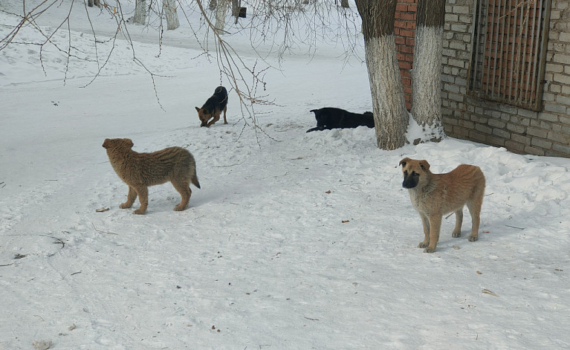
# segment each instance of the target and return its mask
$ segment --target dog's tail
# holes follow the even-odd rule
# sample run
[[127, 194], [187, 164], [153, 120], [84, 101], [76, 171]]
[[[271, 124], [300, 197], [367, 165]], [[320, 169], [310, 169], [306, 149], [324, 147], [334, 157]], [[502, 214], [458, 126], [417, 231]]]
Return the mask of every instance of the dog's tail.
[[324, 130], [324, 127], [314, 127], [316, 128], [312, 128], [306, 131], [306, 133], [312, 132], [315, 131], [320, 131]]
[[222, 95], [227, 96], [227, 91], [225, 87], [223, 86], [219, 86], [215, 89], [214, 94], [224, 94]]
[[201, 187], [197, 177], [196, 166], [195, 160], [193, 156], [190, 152], [188, 152], [190, 156], [189, 159], [190, 161], [188, 170], [189, 172], [190, 178], [190, 182], [198, 188], [200, 189]]
[[198, 178], [195, 172], [194, 173], [193, 175], [192, 173], [191, 180], [190, 178], [192, 184], [193, 184], [198, 188], [200, 189], [201, 188], [200, 184], [198, 180]]

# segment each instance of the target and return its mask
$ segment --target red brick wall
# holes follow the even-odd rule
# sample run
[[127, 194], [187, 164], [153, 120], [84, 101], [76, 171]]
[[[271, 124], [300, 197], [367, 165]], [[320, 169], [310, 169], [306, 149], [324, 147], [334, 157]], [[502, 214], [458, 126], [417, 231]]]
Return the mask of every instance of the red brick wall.
[[412, 86], [410, 69], [412, 69], [413, 60], [416, 14], [416, 4], [417, 0], [398, 0], [395, 17], [395, 32], [396, 48], [402, 80], [407, 109], [410, 110], [412, 101]]

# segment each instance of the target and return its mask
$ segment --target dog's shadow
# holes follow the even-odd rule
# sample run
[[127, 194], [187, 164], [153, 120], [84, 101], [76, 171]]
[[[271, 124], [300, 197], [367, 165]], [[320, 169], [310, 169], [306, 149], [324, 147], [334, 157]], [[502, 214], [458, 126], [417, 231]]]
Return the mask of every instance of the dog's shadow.
[[[449, 250], [459, 250], [467, 247], [472, 244], [476, 244], [483, 238], [483, 233], [487, 230], [480, 227], [478, 237], [478, 241], [470, 242], [468, 239], [471, 233], [471, 226], [472, 224], [470, 215], [468, 211], [464, 208], [464, 218], [461, 232], [461, 236], [456, 238], [451, 236], [455, 226], [455, 214], [450, 214], [443, 216], [439, 239], [438, 242], [436, 252], [441, 252]], [[420, 226], [420, 235], [418, 235], [418, 245], [423, 237], [423, 231]], [[422, 247], [417, 249], [423, 249]]]
[[[147, 210], [147, 214], [162, 212], [174, 211], [173, 209], [181, 200], [180, 196], [174, 189], [166, 188], [162, 189], [156, 188], [158, 189], [151, 194], [149, 190], [149, 205]], [[221, 190], [213, 190], [211, 189], [204, 191], [203, 186], [201, 190], [192, 186], [192, 194], [188, 205], [185, 211], [191, 210], [194, 208], [199, 208], [211, 202], [217, 202], [224, 201], [227, 196], [225, 192]], [[133, 209], [137, 209], [140, 204], [137, 199], [133, 205]]]
[[[221, 190], [210, 190], [212, 189], [206, 191], [202, 194], [196, 195], [196, 191], [193, 191], [191, 200], [188, 208], [194, 208], [201, 207], [211, 202], [223, 202], [227, 196], [225, 192]], [[196, 190], [201, 191], [203, 190]]]
[[[473, 244], [477, 245], [478, 243], [485, 242], [492, 242], [496, 241], [499, 234], [502, 237], [522, 234], [526, 228], [524, 224], [519, 224], [510, 220], [493, 221], [492, 223], [481, 225], [478, 235], [478, 240], [474, 242], [467, 241], [471, 231], [471, 221], [467, 219], [469, 214], [464, 212], [464, 220], [460, 238], [454, 238], [450, 236], [455, 223], [454, 219], [449, 223], [443, 224], [441, 229], [440, 236], [437, 247], [437, 251], [445, 251], [451, 249], [457, 250], [469, 247]], [[451, 215], [450, 219], [454, 217]]]

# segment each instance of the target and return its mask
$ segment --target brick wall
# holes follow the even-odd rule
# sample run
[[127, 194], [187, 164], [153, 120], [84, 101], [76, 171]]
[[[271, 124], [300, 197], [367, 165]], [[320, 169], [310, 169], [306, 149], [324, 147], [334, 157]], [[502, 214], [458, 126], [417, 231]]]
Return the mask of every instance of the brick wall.
[[[469, 140], [506, 148], [511, 152], [539, 155], [570, 157], [570, 3], [566, 0], [552, 0], [552, 6], [545, 78], [546, 82], [543, 95], [543, 110], [539, 112], [480, 99], [467, 94], [467, 83], [469, 64], [471, 53], [471, 38], [474, 0], [447, 0], [444, 33], [442, 69], [442, 109], [444, 128], [448, 136]], [[406, 38], [412, 28], [403, 28], [397, 25], [397, 35], [400, 63], [404, 65], [407, 75], [402, 75], [403, 79], [409, 78], [408, 58], [406, 44], [401, 38]], [[402, 1], [406, 11], [401, 14], [409, 15], [412, 3]], [[405, 22], [397, 16], [397, 21]]]
[[395, 33], [396, 47], [402, 81], [403, 85], [406, 104], [407, 109], [410, 110], [412, 101], [412, 88], [411, 75], [410, 71], [412, 67], [413, 59], [415, 29], [416, 21], [416, 0], [398, 0], [395, 18]]

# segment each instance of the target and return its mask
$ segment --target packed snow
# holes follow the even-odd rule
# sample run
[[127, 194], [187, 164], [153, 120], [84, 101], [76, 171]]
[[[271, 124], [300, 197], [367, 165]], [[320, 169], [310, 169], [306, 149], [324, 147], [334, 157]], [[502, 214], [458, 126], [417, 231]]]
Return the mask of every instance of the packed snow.
[[[200, 16], [193, 12], [177, 31], [165, 31], [161, 48], [156, 42], [157, 28], [127, 24], [137, 57], [145, 66], [133, 62], [133, 46], [120, 34], [113, 43], [116, 21], [98, 8], [88, 9], [97, 35], [97, 58], [82, 2], [76, 2], [69, 28], [57, 32], [51, 40], [64, 45], [71, 42], [75, 53], [71, 58], [53, 47], [24, 44], [46, 40], [28, 25], [0, 55], [0, 349], [295, 349], [570, 349], [570, 159], [516, 155], [503, 149], [451, 138], [390, 151], [377, 149], [374, 130], [365, 127], [305, 133], [316, 124], [311, 109], [331, 106], [361, 113], [373, 109], [362, 43], [347, 57], [347, 45], [329, 40], [298, 47], [279, 56], [270, 41], [251, 48], [247, 30], [239, 31], [228, 14], [225, 38], [248, 66], [264, 70], [266, 85], [257, 92], [273, 103], [255, 106], [256, 123], [241, 106], [234, 90], [230, 90], [227, 126], [220, 121], [209, 128], [200, 128], [196, 111], [220, 84], [231, 87], [227, 77], [220, 73], [213, 44], [206, 56], [195, 39], [205, 37], [205, 26], [192, 27], [203, 36], [193, 36], [190, 27]], [[436, 253], [428, 254], [416, 246], [423, 238], [421, 221], [410, 202], [398, 164], [403, 157], [428, 160], [434, 173], [448, 172], [463, 162], [481, 167], [487, 180], [479, 242], [468, 242], [471, 220], [466, 210], [461, 238], [451, 238], [455, 216], [445, 217]], [[105, 138], [130, 137], [137, 152], [149, 152], [172, 146], [186, 147], [195, 157], [201, 190], [194, 187], [188, 210], [172, 211], [181, 198], [170, 184], [151, 187], [147, 215], [133, 215], [133, 209], [117, 208], [126, 199], [127, 187], [113, 171], [102, 144]], [[51, 33], [69, 10], [69, 0], [63, 0], [36, 20], [39, 27]], [[17, 22], [20, 0], [0, 3], [0, 37], [5, 37]], [[408, 139], [421, 137], [421, 129], [411, 121]], [[133, 2], [125, 2], [122, 11], [133, 12]], [[347, 13], [357, 17], [354, 5]]]

